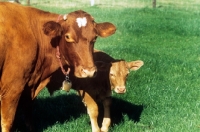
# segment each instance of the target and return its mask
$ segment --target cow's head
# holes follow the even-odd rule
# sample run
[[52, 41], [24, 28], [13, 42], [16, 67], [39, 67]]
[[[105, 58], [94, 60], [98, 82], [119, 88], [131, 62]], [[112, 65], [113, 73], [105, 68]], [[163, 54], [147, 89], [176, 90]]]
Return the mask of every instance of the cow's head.
[[130, 62], [122, 61], [113, 62], [111, 67], [110, 68], [110, 73], [109, 77], [110, 79], [111, 89], [115, 91], [117, 93], [124, 93], [126, 92], [126, 88], [125, 83], [126, 85], [126, 79], [129, 73], [129, 71], [137, 70], [143, 65], [143, 61], [139, 60]]
[[106, 37], [111, 35], [116, 32], [116, 27], [111, 23], [106, 22], [102, 23], [96, 23], [91, 15], [83, 11], [79, 10], [68, 14], [69, 15], [64, 15], [62, 19], [61, 20], [57, 22], [53, 21], [50, 21], [44, 24], [43, 29], [45, 34], [53, 37], [54, 38], [58, 38], [59, 48], [61, 54], [61, 58], [63, 57], [67, 63], [75, 68], [75, 73], [74, 71], [75, 76], [80, 77], [92, 77], [94, 74], [96, 70], [96, 66], [94, 65], [92, 53], [93, 53], [94, 44], [98, 36], [102, 37]]

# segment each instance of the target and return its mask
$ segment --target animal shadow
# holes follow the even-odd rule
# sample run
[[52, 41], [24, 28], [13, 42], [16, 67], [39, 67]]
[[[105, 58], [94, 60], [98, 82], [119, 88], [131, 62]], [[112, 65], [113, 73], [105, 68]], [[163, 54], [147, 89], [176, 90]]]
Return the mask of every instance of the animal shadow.
[[[126, 100], [119, 99], [114, 97], [112, 97], [112, 101], [110, 113], [111, 115], [111, 127], [115, 125], [119, 124], [124, 121], [124, 115], [127, 115], [129, 119], [133, 121], [134, 122], [138, 122], [140, 121], [140, 117], [144, 108], [144, 106], [142, 105], [136, 105], [126, 101]], [[100, 111], [98, 121], [99, 126], [101, 126], [101, 125], [103, 118], [103, 105], [99, 104], [98, 103]]]
[[[33, 114], [34, 128], [35, 126], [34, 132], [42, 132], [47, 128], [52, 126], [57, 122], [61, 123], [61, 124], [66, 122], [72, 119], [76, 119], [80, 117], [83, 114], [87, 114], [87, 111], [79, 96], [75, 94], [60, 94], [62, 95], [54, 96], [49, 96], [42, 98], [38, 98], [34, 101], [33, 110]], [[113, 97], [112, 96], [111, 113], [111, 127], [115, 125], [119, 124], [124, 121], [124, 119], [123, 115], [127, 115], [129, 119], [133, 121], [134, 122], [139, 122], [141, 114], [143, 110], [143, 106], [141, 105], [135, 105], [129, 102]], [[15, 126], [15, 132], [27, 132], [23, 114], [22, 114], [19, 109], [17, 113], [14, 128]], [[98, 121], [100, 128], [103, 118], [103, 108], [102, 103], [98, 103], [99, 109], [99, 116]], [[88, 123], [90, 124], [90, 122], [88, 119]]]
[[[79, 96], [75, 94], [60, 94], [62, 95], [54, 96], [49, 96], [42, 98], [38, 98], [34, 100], [33, 111], [32, 116], [33, 114], [33, 118], [34, 132], [42, 132], [47, 128], [52, 126], [56, 123], [58, 122], [62, 124], [67, 121], [73, 119], [79, 118], [81, 114], [85, 114], [87, 113], [86, 109]], [[24, 116], [21, 110], [19, 109], [16, 116], [14, 127], [14, 131], [17, 132], [28, 132], [28, 131], [25, 124]]]

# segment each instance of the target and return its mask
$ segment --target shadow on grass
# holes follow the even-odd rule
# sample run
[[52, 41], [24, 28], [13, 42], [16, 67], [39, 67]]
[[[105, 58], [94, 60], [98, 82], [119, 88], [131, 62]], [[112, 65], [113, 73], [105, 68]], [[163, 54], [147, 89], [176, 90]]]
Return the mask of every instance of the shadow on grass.
[[[70, 94], [68, 95], [62, 95], [43, 98], [39, 98], [34, 101], [33, 116], [34, 124], [35, 128], [34, 132], [43, 132], [45, 129], [54, 125], [57, 123], [61, 124], [71, 120], [72, 119], [80, 118], [81, 114], [87, 114], [86, 108], [85, 107], [81, 101], [80, 97], [75, 94]], [[115, 124], [115, 125], [119, 124], [124, 121], [123, 115], [127, 115], [131, 121], [132, 119], [133, 121], [134, 122], [138, 122], [140, 120], [140, 116], [142, 112], [143, 108], [144, 107], [139, 105], [135, 105], [126, 101], [115, 98], [113, 98], [111, 110], [111, 116], [112, 124], [111, 126]], [[18, 113], [15, 124], [15, 131], [18, 132], [27, 132], [23, 118], [22, 114]], [[99, 116], [99, 121], [102, 122], [103, 114], [103, 108], [101, 104], [99, 107], [100, 111]], [[88, 123], [90, 123], [89, 120]]]
[[[130, 120], [134, 122], [138, 122], [140, 121], [140, 117], [144, 108], [144, 106], [142, 105], [136, 105], [131, 103], [124, 100], [123, 100], [116, 98], [112, 97], [111, 114], [111, 127], [115, 125], [117, 125], [123, 122], [124, 120], [124, 115], [127, 115], [129, 119]], [[103, 105], [100, 104], [99, 107], [100, 111], [100, 115], [98, 120], [99, 124], [99, 126], [101, 126], [103, 115]]]
[[136, 105], [131, 103], [124, 100], [120, 100], [115, 98], [113, 100], [113, 104], [111, 108], [111, 115], [112, 121], [115, 125], [116, 124], [120, 123], [123, 119], [123, 114], [126, 114], [129, 118], [131, 120], [135, 122], [139, 122], [140, 121], [140, 117], [142, 112], [144, 108], [144, 106], [142, 105]]
[[[86, 111], [85, 107], [81, 101], [80, 97], [75, 94], [61, 94], [63, 95], [53, 96], [48, 96], [44, 98], [38, 98], [34, 100], [33, 108], [33, 112], [34, 132], [43, 132], [45, 129], [54, 125], [57, 123], [62, 124], [72, 119], [73, 118], [74, 119], [79, 118], [81, 114], [85, 113], [86, 115]], [[17, 113], [15, 122], [14, 127], [15, 132], [27, 132], [26, 126], [25, 124], [24, 115], [23, 115], [21, 110], [19, 109]]]

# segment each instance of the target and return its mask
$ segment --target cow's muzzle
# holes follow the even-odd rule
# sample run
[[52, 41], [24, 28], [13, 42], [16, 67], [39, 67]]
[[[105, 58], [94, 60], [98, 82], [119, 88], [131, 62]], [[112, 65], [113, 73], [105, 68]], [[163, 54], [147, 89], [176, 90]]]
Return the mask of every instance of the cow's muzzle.
[[75, 71], [75, 76], [80, 77], [78, 78], [83, 78], [90, 77], [90, 78], [95, 76], [97, 71], [97, 70], [96, 66], [91, 67], [87, 68], [83, 68], [81, 65], [81, 68], [80, 66], [78, 70], [80, 71], [76, 72]]

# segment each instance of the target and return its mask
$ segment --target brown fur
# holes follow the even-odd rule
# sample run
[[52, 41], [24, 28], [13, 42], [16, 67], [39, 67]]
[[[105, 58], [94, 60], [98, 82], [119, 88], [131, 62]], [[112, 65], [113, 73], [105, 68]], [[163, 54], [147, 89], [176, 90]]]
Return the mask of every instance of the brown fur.
[[[26, 7], [18, 4], [14, 4], [7, 2], [0, 2], [0, 54], [0, 82], [1, 116], [1, 124], [2, 132], [10, 132], [19, 100], [26, 114], [29, 115], [31, 110], [31, 100], [35, 98], [40, 90], [47, 84], [52, 73], [56, 71], [59, 67], [58, 59], [55, 56], [57, 50], [56, 48], [58, 45], [62, 64], [67, 64], [75, 69], [74, 72], [75, 76], [80, 77], [92, 77], [96, 69], [94, 64], [92, 55], [94, 43], [96, 39], [96, 36], [106, 37], [114, 33], [116, 29], [114, 25], [110, 23], [96, 23], [92, 17], [87, 13], [83, 11], [76, 11], [68, 14], [67, 20], [64, 20], [62, 15], [43, 11], [30, 7]], [[75, 18], [87, 18], [87, 26], [79, 28]]]
[[[71, 74], [70, 75], [69, 77], [72, 82], [72, 88], [78, 91], [78, 92], [87, 108], [88, 113], [90, 117], [92, 129], [92, 132], [108, 131], [111, 121], [110, 116], [111, 94], [112, 90], [113, 90], [117, 93], [121, 93], [121, 94], [126, 92], [126, 86], [125, 88], [126, 80], [130, 69], [130, 71], [134, 70], [138, 70], [143, 64], [143, 62], [139, 60], [137, 61], [127, 62], [123, 60], [116, 60], [105, 53], [100, 51], [96, 51], [94, 54], [94, 60], [97, 67], [97, 74], [95, 77], [91, 78], [78, 78]], [[56, 75], [52, 75], [52, 76], [51, 80], [47, 86], [48, 89], [51, 94], [58, 88], [61, 87], [62, 82], [64, 77], [61, 72], [58, 71]], [[104, 116], [101, 129], [99, 127], [97, 121], [98, 114], [98, 110], [97, 101], [102, 101], [104, 108]]]

